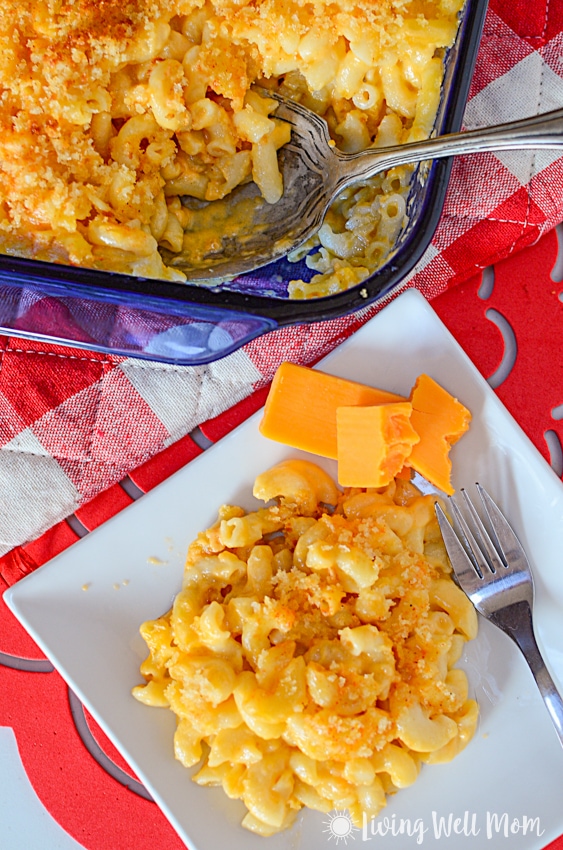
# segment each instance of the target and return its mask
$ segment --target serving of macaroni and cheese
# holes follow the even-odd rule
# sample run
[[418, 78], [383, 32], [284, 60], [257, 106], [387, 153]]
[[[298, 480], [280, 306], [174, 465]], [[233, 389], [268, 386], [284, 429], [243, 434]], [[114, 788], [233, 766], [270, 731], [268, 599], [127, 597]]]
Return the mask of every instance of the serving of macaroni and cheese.
[[[200, 208], [218, 202], [240, 185], [254, 180], [267, 202], [275, 203], [283, 190], [276, 151], [289, 140], [288, 125], [272, 117], [276, 101], [259, 97], [251, 88], [254, 83], [295, 98], [326, 118], [335, 144], [346, 152], [415, 140], [430, 135], [440, 96], [444, 50], [453, 43], [463, 0], [150, 0], [0, 0], [0, 251], [9, 254], [160, 279], [184, 281], [183, 272], [162, 260], [160, 252], [203, 251], [221, 240], [221, 225], [212, 233]], [[404, 221], [411, 168], [402, 167], [353, 187], [336, 200], [317, 236], [290, 259], [298, 259], [315, 247], [306, 262], [316, 273], [308, 284], [298, 279], [289, 283], [289, 296], [299, 298], [331, 294], [366, 279], [389, 252]]]
[[387, 488], [339, 490], [325, 471], [309, 461], [290, 459], [257, 476], [253, 494], [266, 505], [250, 512], [235, 506], [221, 506], [218, 520], [189, 546], [182, 587], [169, 613], [140, 627], [150, 653], [140, 668], [146, 682], [133, 690], [136, 699], [151, 706], [169, 707], [177, 717], [174, 754], [186, 767], [199, 766], [193, 780], [201, 785], [221, 785], [229, 797], [242, 800], [247, 810], [242, 823], [250, 830], [265, 837], [289, 827], [303, 806], [324, 812], [347, 809], [356, 824], [375, 816], [385, 804], [387, 796], [415, 782], [422, 765], [452, 760], [474, 735], [478, 717], [477, 703], [469, 697], [466, 673], [454, 665], [478, 629], [475, 609], [454, 581], [434, 513], [435, 496], [423, 495], [407, 480], [397, 478]]

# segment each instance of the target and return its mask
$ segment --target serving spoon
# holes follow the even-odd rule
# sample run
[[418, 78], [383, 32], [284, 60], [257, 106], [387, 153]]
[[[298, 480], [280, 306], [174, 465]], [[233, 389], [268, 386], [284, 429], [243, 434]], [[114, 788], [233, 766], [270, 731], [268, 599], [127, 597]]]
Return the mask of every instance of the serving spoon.
[[[331, 144], [327, 122], [309, 109], [275, 92], [258, 90], [260, 94], [279, 101], [274, 116], [287, 122], [292, 126], [291, 140], [279, 150], [279, 164], [283, 179], [284, 193], [277, 203], [269, 204], [262, 198], [256, 184], [250, 183], [239, 187], [222, 201], [204, 202], [184, 197], [183, 203], [194, 212], [194, 235], [200, 230], [208, 233], [207, 247], [195, 260], [192, 252], [173, 253], [163, 249], [162, 253], [167, 264], [182, 270], [190, 282], [229, 278], [254, 270], [283, 257], [300, 246], [320, 228], [328, 208], [337, 195], [350, 185], [396, 166], [456, 155], [515, 149], [563, 148], [563, 109], [512, 122], [476, 130], [449, 134], [417, 142], [383, 148], [371, 148], [355, 153], [343, 153]], [[221, 210], [213, 215], [211, 236], [208, 213], [211, 205], [216, 210]], [[205, 224], [198, 228], [198, 215]]]

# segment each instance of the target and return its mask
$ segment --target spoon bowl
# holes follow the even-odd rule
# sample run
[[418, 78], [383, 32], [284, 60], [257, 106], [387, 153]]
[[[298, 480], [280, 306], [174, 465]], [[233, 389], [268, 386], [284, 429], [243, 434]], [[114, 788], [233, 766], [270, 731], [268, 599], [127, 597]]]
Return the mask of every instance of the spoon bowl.
[[419, 142], [383, 148], [371, 148], [355, 153], [343, 153], [331, 142], [327, 122], [312, 111], [278, 93], [257, 89], [259, 93], [279, 101], [274, 116], [292, 125], [291, 140], [280, 149], [278, 158], [284, 189], [281, 199], [273, 205], [265, 201], [254, 183], [244, 184], [221, 201], [205, 202], [185, 198], [185, 203], [195, 214], [197, 231], [197, 216], [205, 217], [212, 203], [217, 212], [214, 218], [216, 231], [209, 247], [195, 258], [188, 252], [173, 253], [162, 250], [166, 264], [181, 269], [190, 281], [198, 281], [231, 278], [278, 260], [296, 249], [318, 231], [330, 205], [337, 195], [349, 186], [396, 166], [458, 155], [512, 149], [563, 148], [563, 109], [508, 123], [477, 130], [439, 136]]

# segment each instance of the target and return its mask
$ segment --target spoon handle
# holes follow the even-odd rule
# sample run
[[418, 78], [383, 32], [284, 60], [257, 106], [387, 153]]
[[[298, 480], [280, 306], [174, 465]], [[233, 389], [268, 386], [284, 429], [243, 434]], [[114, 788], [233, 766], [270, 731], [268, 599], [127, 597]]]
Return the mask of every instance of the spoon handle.
[[348, 154], [334, 150], [339, 163], [338, 192], [350, 183], [360, 179], [370, 177], [381, 171], [395, 166], [448, 156], [502, 150], [518, 149], [563, 148], [563, 108], [544, 114], [486, 128], [440, 136], [418, 142], [392, 147], [376, 149], [372, 148], [353, 154]]

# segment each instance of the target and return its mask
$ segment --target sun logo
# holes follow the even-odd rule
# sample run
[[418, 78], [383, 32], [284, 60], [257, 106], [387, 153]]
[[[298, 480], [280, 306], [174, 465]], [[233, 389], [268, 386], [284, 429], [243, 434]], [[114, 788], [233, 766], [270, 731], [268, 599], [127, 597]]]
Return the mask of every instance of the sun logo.
[[349, 838], [355, 840], [354, 832], [358, 830], [353, 824], [349, 814], [345, 811], [336, 811], [329, 816], [329, 820], [324, 822], [326, 827], [323, 831], [329, 833], [329, 840], [335, 839], [337, 845], [342, 841], [346, 844]]

